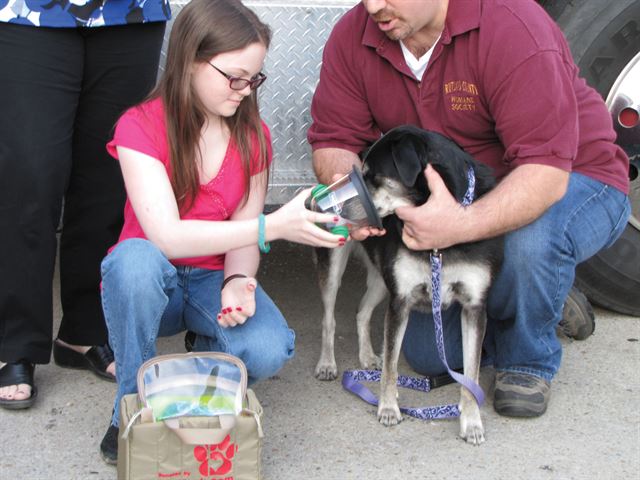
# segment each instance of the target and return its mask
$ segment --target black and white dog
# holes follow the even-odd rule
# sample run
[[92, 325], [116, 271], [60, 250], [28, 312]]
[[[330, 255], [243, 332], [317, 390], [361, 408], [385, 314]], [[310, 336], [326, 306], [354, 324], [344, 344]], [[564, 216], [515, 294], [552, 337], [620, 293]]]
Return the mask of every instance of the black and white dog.
[[[342, 249], [316, 249], [316, 258], [324, 310], [321, 356], [314, 375], [323, 381], [337, 378], [337, 368], [334, 355], [335, 301], [347, 261], [351, 251], [363, 260], [367, 268], [367, 290], [361, 302], [356, 316], [359, 344], [359, 358], [362, 369], [382, 368], [381, 392], [378, 409], [378, 421], [388, 426], [397, 424], [402, 419], [397, 400], [397, 368], [402, 341], [411, 309], [430, 312], [432, 298], [430, 252], [409, 250], [402, 241], [402, 223], [393, 212], [399, 206], [424, 204], [430, 194], [423, 172], [427, 164], [431, 164], [440, 175], [454, 197], [461, 202], [468, 188], [467, 170], [472, 167], [475, 173], [475, 199], [492, 189], [495, 183], [489, 168], [478, 163], [454, 143], [442, 135], [410, 126], [403, 126], [391, 130], [374, 144], [365, 155], [363, 171], [364, 180], [386, 231], [385, 236], [369, 238], [362, 242], [350, 242]], [[491, 283], [501, 264], [503, 251], [502, 238], [495, 238], [482, 241], [456, 245], [440, 251], [442, 258], [441, 298], [443, 310], [456, 301], [461, 304], [464, 359], [464, 374], [478, 383], [481, 351], [486, 325], [486, 300]], [[484, 442], [484, 431], [479, 408], [472, 394], [461, 386], [460, 411], [460, 436], [475, 445]], [[374, 309], [384, 298], [388, 291], [390, 298], [384, 322], [383, 360], [376, 356], [371, 345], [369, 322]]]

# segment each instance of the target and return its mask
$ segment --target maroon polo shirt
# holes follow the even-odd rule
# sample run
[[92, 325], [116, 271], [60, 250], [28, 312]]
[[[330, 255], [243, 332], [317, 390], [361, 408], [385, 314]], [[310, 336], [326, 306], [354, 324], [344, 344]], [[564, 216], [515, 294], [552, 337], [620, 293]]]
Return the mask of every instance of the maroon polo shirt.
[[438, 132], [452, 139], [479, 161], [492, 167], [498, 179], [522, 164], [544, 164], [587, 175], [628, 193], [628, 157], [616, 144], [610, 115], [600, 95], [581, 79], [562, 32], [534, 1], [492, 0], [451, 0], [443, 33], [435, 47], [422, 81], [416, 80], [405, 62], [399, 43], [388, 39], [370, 18], [362, 4], [357, 5], [336, 24], [325, 47], [320, 78], [311, 107], [313, 123], [308, 133], [308, 139], [314, 150], [328, 147], [360, 152], [387, 131], [402, 124], [410, 124]]

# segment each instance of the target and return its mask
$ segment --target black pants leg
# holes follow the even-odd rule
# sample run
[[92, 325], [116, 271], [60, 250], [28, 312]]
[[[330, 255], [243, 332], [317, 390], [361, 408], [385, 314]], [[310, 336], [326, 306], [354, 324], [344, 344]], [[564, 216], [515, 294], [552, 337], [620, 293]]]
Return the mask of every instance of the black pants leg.
[[71, 143], [77, 100], [81, 87], [82, 47], [68, 30], [57, 32], [55, 36], [50, 35], [52, 30], [0, 23], [0, 169], [0, 231], [2, 246], [0, 250], [0, 360], [7, 362], [25, 359], [35, 363], [48, 363], [50, 354], [52, 322], [52, 280], [56, 248], [55, 230], [59, 219], [61, 202], [71, 164]]
[[58, 336], [68, 343], [82, 345], [99, 345], [107, 343], [108, 338], [100, 301], [100, 264], [107, 251], [117, 240], [122, 226], [125, 192], [119, 165], [106, 151], [105, 145], [111, 137], [112, 130], [118, 118], [128, 107], [139, 102], [148, 94], [155, 83], [164, 31], [164, 22], [116, 27], [83, 29], [85, 51], [83, 83], [74, 126], [72, 167], [69, 185], [65, 197], [63, 225], [60, 249], [60, 274], [63, 317]]
[[[105, 132], [97, 132], [101, 125], [108, 125], [109, 119], [93, 125], [78, 120], [102, 116], [100, 109], [92, 112], [80, 106], [84, 91], [92, 91], [96, 84], [102, 81], [99, 74], [91, 78], [85, 74], [85, 67], [92, 64], [85, 46], [90, 32], [77, 29], [38, 28], [27, 26], [0, 23], [0, 151], [0, 304], [0, 360], [7, 362], [25, 359], [35, 363], [47, 363], [50, 357], [52, 330], [52, 281], [56, 247], [56, 228], [59, 221], [62, 199], [68, 185], [71, 193], [79, 180], [71, 177], [95, 175], [90, 171], [76, 170], [76, 131], [89, 128], [96, 144], [102, 140], [101, 151], [118, 114], [114, 114]], [[147, 64], [146, 58], [157, 66], [164, 23], [131, 26], [140, 31], [140, 40], [122, 34], [113, 36], [113, 55], [104, 55], [116, 63], [116, 69], [129, 78], [139, 79], [140, 72], [129, 75], [119, 58], [118, 53], [135, 51], [136, 59], [131, 65]], [[100, 252], [93, 268], [88, 257], [67, 256], [67, 262], [83, 262], [88, 269], [98, 272], [100, 260], [107, 250], [99, 229], [90, 231], [80, 242], [95, 245]], [[96, 275], [93, 290], [98, 307], [98, 316], [83, 319], [88, 331], [102, 333], [103, 342], [82, 341], [74, 342], [71, 334], [66, 340], [81, 344], [105, 343], [104, 321], [99, 307], [98, 284], [100, 275]], [[104, 87], [118, 99], [105, 100], [120, 105], [119, 113], [127, 106], [119, 87]], [[142, 54], [139, 49], [148, 35], [154, 37], [154, 47]], [[108, 186], [102, 191], [119, 190], [120, 202], [117, 208], [122, 209], [122, 187], [119, 179], [116, 187]], [[76, 208], [83, 210], [81, 197], [74, 193]], [[78, 275], [78, 282], [88, 280], [88, 276]], [[125, 38], [134, 44], [123, 46]], [[149, 77], [155, 78], [155, 66]], [[147, 91], [138, 93], [139, 100]], [[68, 223], [72, 232], [74, 221]], [[91, 220], [101, 222], [97, 216]]]

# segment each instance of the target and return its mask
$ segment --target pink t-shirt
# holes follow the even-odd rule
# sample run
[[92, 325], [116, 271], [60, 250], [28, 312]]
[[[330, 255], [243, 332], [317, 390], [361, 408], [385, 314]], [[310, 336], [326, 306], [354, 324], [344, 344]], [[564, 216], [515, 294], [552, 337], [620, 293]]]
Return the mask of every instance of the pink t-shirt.
[[[118, 160], [117, 146], [129, 148], [157, 159], [164, 164], [168, 176], [170, 176], [170, 165], [163, 105], [161, 99], [155, 99], [130, 109], [124, 113], [117, 123], [113, 139], [107, 145], [107, 151]], [[181, 219], [192, 219], [216, 221], [228, 220], [240, 203], [245, 190], [245, 180], [239, 153], [234, 142], [230, 140], [223, 162], [217, 175], [207, 184], [201, 185], [192, 207], [187, 213], [181, 214]], [[124, 223], [118, 243], [130, 238], [147, 238], [137, 219], [129, 199], [127, 199], [124, 212]], [[224, 255], [209, 256], [175, 259], [170, 260], [175, 265], [185, 265], [215, 270], [224, 269]], [[251, 175], [259, 174], [262, 170], [256, 154], [251, 161]], [[268, 163], [272, 158], [270, 135], [267, 125], [262, 123], [268, 146]], [[257, 138], [254, 137], [253, 152], [259, 151]]]

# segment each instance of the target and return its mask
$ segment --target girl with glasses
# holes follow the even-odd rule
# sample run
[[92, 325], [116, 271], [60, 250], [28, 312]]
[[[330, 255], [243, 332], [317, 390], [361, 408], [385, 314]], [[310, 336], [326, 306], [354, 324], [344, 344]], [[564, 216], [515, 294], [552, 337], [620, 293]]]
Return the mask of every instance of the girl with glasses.
[[194, 350], [224, 351], [242, 358], [247, 367], [250, 383], [274, 375], [294, 353], [294, 334], [279, 311], [255, 279], [260, 252], [268, 252], [270, 240], [282, 239], [330, 249], [344, 244], [344, 239], [315, 225], [334, 221], [334, 216], [311, 212], [303, 206], [309, 191], [304, 191], [274, 213], [263, 215], [271, 152], [269, 130], [259, 117], [256, 88], [266, 79], [261, 71], [270, 40], [270, 29], [238, 0], [192, 0], [178, 15], [171, 31], [165, 73], [147, 101], [127, 111], [119, 120], [107, 150], [119, 161], [128, 194], [125, 210], [125, 223], [119, 239], [102, 263], [102, 293], [103, 307], [116, 362], [118, 389], [111, 423], [101, 445], [101, 452], [107, 463], [116, 463], [119, 420], [119, 402], [123, 395], [135, 392], [138, 366], [155, 355], [155, 338], [189, 330], [196, 334]]

